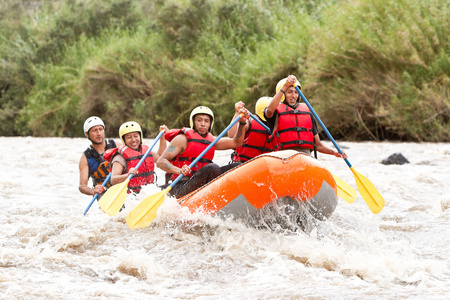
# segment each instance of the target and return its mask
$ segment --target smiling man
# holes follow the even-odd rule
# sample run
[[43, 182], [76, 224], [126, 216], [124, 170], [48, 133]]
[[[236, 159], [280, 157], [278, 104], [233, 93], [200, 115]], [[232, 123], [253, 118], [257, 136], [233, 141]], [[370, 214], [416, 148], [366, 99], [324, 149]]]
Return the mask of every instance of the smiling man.
[[241, 110], [242, 115], [237, 130], [233, 138], [224, 137], [218, 140], [216, 144], [206, 153], [192, 169], [188, 167], [216, 138], [209, 132], [212, 130], [214, 122], [214, 114], [210, 108], [203, 106], [198, 106], [190, 113], [190, 128], [174, 129], [166, 133], [165, 137], [171, 143], [168, 147], [157, 161], [157, 166], [166, 172], [166, 185], [177, 178], [180, 173], [185, 176], [171, 189], [170, 194], [178, 198], [204, 185], [221, 174], [238, 165], [240, 163], [231, 164], [220, 167], [212, 161], [214, 156], [215, 150], [224, 150], [236, 148], [243, 144], [244, 134], [244, 126], [249, 115], [245, 108]]
[[[91, 142], [91, 145], [85, 150], [80, 159], [79, 164], [80, 177], [79, 182], [79, 189], [81, 193], [92, 196], [97, 193], [101, 194], [107, 189], [101, 185], [110, 172], [109, 163], [105, 162], [103, 155], [106, 150], [118, 147], [117, 146], [115, 141], [111, 139], [105, 139], [105, 126], [103, 121], [99, 117], [93, 116], [86, 120], [83, 127], [85, 135]], [[89, 177], [91, 177], [93, 182], [93, 186], [92, 188], [88, 186]]]
[[300, 96], [294, 86], [298, 86], [301, 90], [301, 86], [294, 74], [287, 77], [279, 81], [276, 87], [276, 93], [267, 107], [264, 112], [268, 124], [274, 135], [274, 143], [276, 150], [292, 149], [303, 153], [311, 154], [312, 150], [338, 157], [347, 158], [345, 152], [341, 155], [339, 152], [329, 148], [322, 143], [319, 137], [317, 126], [312, 114], [306, 104], [300, 102]]

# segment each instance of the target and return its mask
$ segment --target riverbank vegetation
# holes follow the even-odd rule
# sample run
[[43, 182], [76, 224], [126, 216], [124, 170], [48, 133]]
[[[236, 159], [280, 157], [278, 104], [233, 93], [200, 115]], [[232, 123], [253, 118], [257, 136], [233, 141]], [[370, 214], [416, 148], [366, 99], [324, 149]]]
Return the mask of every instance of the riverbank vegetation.
[[82, 125], [87, 116], [98, 115], [106, 122], [108, 135], [116, 137], [119, 125], [133, 119], [146, 128], [148, 137], [156, 136], [160, 123], [173, 128], [188, 125], [189, 112], [197, 105], [208, 105], [216, 113], [215, 128], [217, 134], [229, 123], [234, 112], [234, 102], [243, 101], [252, 112], [257, 98], [274, 95], [277, 82], [289, 74], [295, 74], [302, 84], [303, 92], [334, 137], [355, 140], [450, 141], [450, 55], [448, 33], [450, 26], [448, 1], [439, 0], [420, 1], [410, 0], [297, 0], [266, 1], [262, 0], [91, 0], [87, 1], [49, 0], [4, 0], [0, 10], [0, 135], [67, 136], [83, 136]]

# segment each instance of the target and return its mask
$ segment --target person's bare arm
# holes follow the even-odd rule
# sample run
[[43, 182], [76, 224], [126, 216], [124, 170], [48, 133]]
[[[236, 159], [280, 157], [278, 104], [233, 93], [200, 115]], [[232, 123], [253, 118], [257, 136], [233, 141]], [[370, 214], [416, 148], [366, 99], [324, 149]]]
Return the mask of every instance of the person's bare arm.
[[79, 191], [84, 194], [93, 196], [96, 192], [92, 188], [88, 187], [89, 175], [89, 168], [87, 160], [85, 155], [83, 154], [80, 159], [79, 164], [79, 171], [80, 175], [79, 182]]
[[123, 146], [122, 142], [119, 140], [114, 140], [116, 144], [116, 146], [117, 148]]
[[124, 174], [123, 174], [125, 167], [116, 159], [123, 158], [123, 163], [127, 164], [126, 163], [122, 156], [118, 155], [111, 161], [112, 166], [112, 170], [111, 183], [113, 185], [123, 182], [127, 179], [130, 174], [136, 174], [138, 169], [134, 168], [130, 168], [129, 172]]
[[[243, 115], [242, 116], [238, 123], [237, 131], [236, 132], [233, 138], [229, 138], [227, 137], [219, 139], [215, 145], [215, 149], [217, 150], [221, 150], [234, 149], [242, 145], [245, 135], [245, 130], [248, 126], [247, 121], [249, 114], [247, 110], [243, 108], [242, 108], [239, 113]], [[245, 123], [244, 125], [241, 123]]]
[[269, 104], [267, 108], [265, 109], [264, 114], [266, 117], [267, 118], [271, 118], [273, 115], [278, 106], [279, 105], [282, 98], [283, 94], [280, 90], [272, 99]]
[[317, 133], [314, 137], [314, 141], [316, 146], [317, 151], [321, 153], [332, 155], [345, 159], [347, 158], [347, 154], [344, 152], [343, 151], [342, 156], [339, 152], [329, 148], [325, 145], [322, 142], [318, 134]]
[[[159, 147], [157, 153], [156, 152], [157, 156], [156, 158], [154, 153], [154, 160], [157, 161], [161, 154], [166, 150], [167, 146], [167, 142], [165, 138], [165, 135], [163, 134], [160, 139], [159, 142]], [[169, 129], [166, 125], [162, 125], [161, 127], [160, 125], [160, 131], [164, 131], [165, 134]], [[152, 152], [153, 155], [154, 152]]]
[[187, 144], [187, 139], [185, 135], [179, 134], [173, 139], [165, 151], [161, 155], [157, 161], [157, 167], [161, 169], [166, 172], [176, 174], [181, 174], [181, 169], [173, 165], [170, 161], [178, 155], [184, 152], [186, 148]]
[[[240, 101], [235, 104], [235, 113], [230, 123], [232, 122], [239, 116], [240, 112], [239, 111], [246, 105], [241, 101]], [[233, 138], [236, 133], [238, 125], [237, 123], [231, 127], [227, 133], [227, 134], [229, 138]], [[248, 125], [247, 125], [244, 131], [245, 132], [247, 132], [248, 128]]]
[[286, 82], [280, 90], [272, 99], [268, 106], [265, 110], [265, 115], [267, 118], [271, 118], [280, 103], [281, 100], [283, 96], [283, 91], [286, 91], [289, 87], [293, 85], [297, 82], [297, 78], [293, 75], [289, 75], [286, 81]]

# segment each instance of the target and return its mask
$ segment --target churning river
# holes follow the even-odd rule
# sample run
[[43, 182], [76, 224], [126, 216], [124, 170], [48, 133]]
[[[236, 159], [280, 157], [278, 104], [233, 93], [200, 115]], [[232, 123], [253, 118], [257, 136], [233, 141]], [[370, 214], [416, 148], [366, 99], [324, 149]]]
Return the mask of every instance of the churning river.
[[[0, 299], [449, 299], [450, 293], [450, 144], [373, 142], [359, 143], [339, 142], [356, 171], [364, 175], [374, 184], [387, 203], [378, 215], [373, 215], [359, 193], [355, 203], [349, 204], [340, 199], [332, 218], [320, 223], [310, 234], [299, 232], [274, 232], [251, 227], [242, 222], [195, 216], [196, 222], [178, 222], [190, 217], [185, 211], [179, 210], [174, 199], [167, 198], [154, 222], [146, 229], [130, 230], [124, 218], [143, 198], [160, 190], [153, 186], [146, 187], [139, 198], [127, 198], [125, 210], [113, 217], [104, 214], [95, 202], [85, 217], [83, 213], [92, 198], [78, 192], [78, 162], [82, 152], [89, 144], [88, 139], [12, 137], [0, 137], [2, 147], [0, 181]], [[333, 172], [356, 189], [353, 174], [342, 159], [319, 154], [319, 160]], [[400, 152], [409, 160], [410, 164], [385, 166], [379, 162], [394, 152]], [[230, 151], [216, 152], [215, 163], [228, 164]], [[163, 175], [159, 170], [158, 183], [163, 184]], [[146, 138], [145, 143], [149, 145], [154, 141]]]

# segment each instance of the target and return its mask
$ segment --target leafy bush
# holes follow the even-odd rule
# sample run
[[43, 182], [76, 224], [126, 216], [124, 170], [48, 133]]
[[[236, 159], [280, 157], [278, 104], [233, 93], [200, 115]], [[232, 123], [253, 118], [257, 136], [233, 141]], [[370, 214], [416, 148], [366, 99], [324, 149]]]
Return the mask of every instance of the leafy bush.
[[215, 131], [220, 132], [229, 122], [234, 112], [234, 102], [243, 101], [251, 111], [258, 98], [273, 95], [278, 81], [290, 74], [295, 74], [302, 83], [304, 93], [335, 138], [374, 140], [393, 139], [422, 141], [450, 141], [448, 88], [449, 76], [448, 5], [438, 0], [419, 2], [411, 0], [368, 0], [353, 2], [337, 0], [302, 1], [283, 0], [273, 1], [237, 0], [158, 0], [154, 1], [134, 0], [53, 1], [5, 0], [5, 6], [0, 8], [0, 96], [0, 135], [82, 136], [81, 127], [86, 117], [96, 114], [106, 120], [108, 136], [116, 136], [118, 127], [125, 121], [135, 120], [148, 130], [149, 135], [156, 135], [159, 125], [165, 124], [172, 128], [187, 125], [190, 111], [197, 105], [209, 105], [216, 114]]
[[441, 1], [420, 2], [407, 0], [397, 1], [390, 0], [378, 1], [367, 0], [355, 6], [349, 4], [330, 8], [322, 19], [327, 23], [316, 32], [317, 38], [311, 48], [311, 64], [315, 67], [308, 73], [311, 77], [308, 92], [320, 101], [318, 109], [328, 125], [338, 134], [348, 139], [388, 139], [437, 141], [450, 139], [450, 105], [448, 99], [449, 65], [449, 41], [445, 30], [449, 27], [448, 6]]
[[[65, 47], [75, 44], [82, 36], [93, 37], [98, 36], [102, 31], [111, 28], [125, 28], [132, 27], [140, 17], [135, 11], [131, 0], [59, 1], [29, 1], [23, 0], [19, 2], [6, 0], [4, 9], [0, 11], [0, 15], [4, 17], [1, 22], [0, 38], [2, 42], [0, 48], [0, 114], [0, 134], [8, 135], [23, 134], [53, 134], [57, 135], [71, 134], [72, 129], [59, 123], [57, 119], [52, 119], [54, 108], [52, 104], [46, 108], [47, 101], [37, 101], [43, 97], [56, 99], [62, 103], [66, 100], [58, 99], [60, 88], [46, 84], [39, 84], [40, 80], [62, 84], [56, 80], [47, 77], [51, 74], [45, 71], [48, 67], [53, 70], [58, 69], [57, 73], [63, 73], [68, 69], [68, 74], [60, 74], [64, 77], [72, 77], [73, 68], [63, 65]], [[37, 110], [48, 111], [45, 124], [35, 120], [25, 120], [25, 116], [32, 116], [37, 106], [42, 106]], [[40, 91], [41, 87], [49, 90]], [[76, 95], [65, 94], [70, 97]], [[39, 126], [46, 127], [39, 130]], [[41, 76], [35, 79], [34, 75]], [[42, 115], [38, 112], [37, 118]], [[27, 102], [30, 106], [25, 108]], [[18, 25], [17, 19], [21, 20]]]

